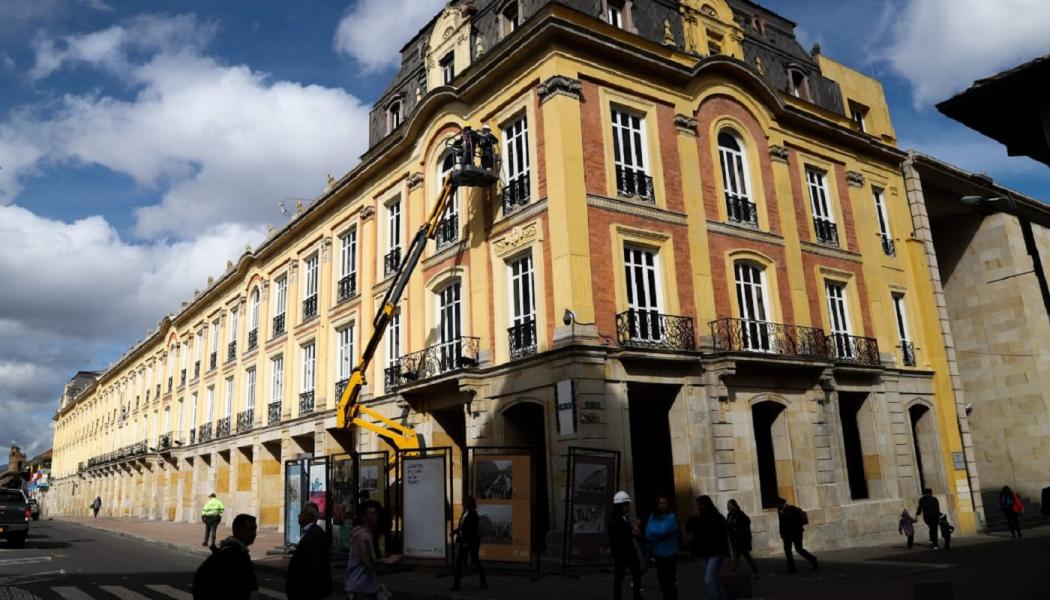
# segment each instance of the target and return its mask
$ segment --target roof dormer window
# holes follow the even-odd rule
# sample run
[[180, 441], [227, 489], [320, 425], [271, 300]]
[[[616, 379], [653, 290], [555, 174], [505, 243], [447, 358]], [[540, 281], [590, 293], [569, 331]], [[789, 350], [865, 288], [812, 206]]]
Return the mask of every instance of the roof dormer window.
[[387, 109], [388, 131], [392, 131], [399, 127], [402, 122], [403, 113], [402, 112], [402, 101], [399, 99], [391, 102]]
[[629, 10], [630, 8], [628, 0], [604, 0], [605, 9], [604, 14], [605, 18], [610, 25], [622, 29], [629, 29]]
[[788, 82], [788, 90], [793, 96], [805, 100], [810, 100], [806, 73], [800, 68], [792, 66], [787, 68]]
[[449, 85], [455, 77], [454, 52], [450, 52], [441, 59], [440, 64], [443, 85]]
[[511, 0], [503, 9], [500, 14], [501, 26], [503, 36], [507, 36], [515, 31], [520, 23], [520, 14], [517, 0]]

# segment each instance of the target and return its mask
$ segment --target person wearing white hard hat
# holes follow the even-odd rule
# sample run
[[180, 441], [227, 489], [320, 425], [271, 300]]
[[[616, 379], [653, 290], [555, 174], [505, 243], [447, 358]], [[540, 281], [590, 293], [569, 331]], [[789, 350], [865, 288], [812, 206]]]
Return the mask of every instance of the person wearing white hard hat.
[[640, 534], [638, 527], [631, 520], [629, 515], [631, 502], [630, 496], [624, 491], [619, 491], [614, 494], [613, 503], [614, 504], [608, 527], [611, 544], [614, 566], [614, 600], [621, 600], [623, 583], [627, 569], [631, 571], [633, 600], [641, 600], [641, 571], [635, 544], [635, 540]]

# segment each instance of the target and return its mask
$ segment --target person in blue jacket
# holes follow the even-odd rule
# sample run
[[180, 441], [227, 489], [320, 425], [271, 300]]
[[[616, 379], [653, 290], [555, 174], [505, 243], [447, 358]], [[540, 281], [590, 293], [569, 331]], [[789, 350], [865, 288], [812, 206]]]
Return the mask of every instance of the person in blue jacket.
[[651, 544], [652, 554], [654, 558], [662, 599], [667, 600], [677, 600], [678, 596], [677, 578], [676, 574], [679, 536], [679, 525], [676, 516], [670, 509], [670, 503], [667, 497], [661, 495], [657, 500], [657, 511], [649, 517], [645, 532], [645, 537]]

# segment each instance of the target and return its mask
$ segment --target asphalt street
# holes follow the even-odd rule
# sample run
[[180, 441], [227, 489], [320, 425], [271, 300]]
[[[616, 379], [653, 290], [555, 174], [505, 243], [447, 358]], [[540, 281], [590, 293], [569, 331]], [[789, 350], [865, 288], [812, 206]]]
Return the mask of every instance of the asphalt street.
[[[202, 561], [202, 557], [150, 543], [76, 525], [52, 521], [39, 521], [32, 524], [26, 546], [20, 550], [0, 543], [0, 600], [31, 598], [63, 600], [110, 599], [127, 600], [191, 600], [191, 584], [194, 571]], [[277, 577], [259, 573], [260, 586], [273, 592], [263, 591], [263, 600], [284, 600], [284, 582]]]

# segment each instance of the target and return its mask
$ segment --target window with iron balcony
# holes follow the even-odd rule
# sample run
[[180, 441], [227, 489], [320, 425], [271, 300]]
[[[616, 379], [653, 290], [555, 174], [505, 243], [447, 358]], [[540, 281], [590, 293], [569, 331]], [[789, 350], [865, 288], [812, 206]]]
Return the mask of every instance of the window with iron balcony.
[[645, 120], [641, 115], [619, 109], [612, 109], [612, 126], [615, 168], [615, 182], [617, 194], [622, 197], [631, 198], [647, 202], [655, 202], [653, 180], [647, 171]]

